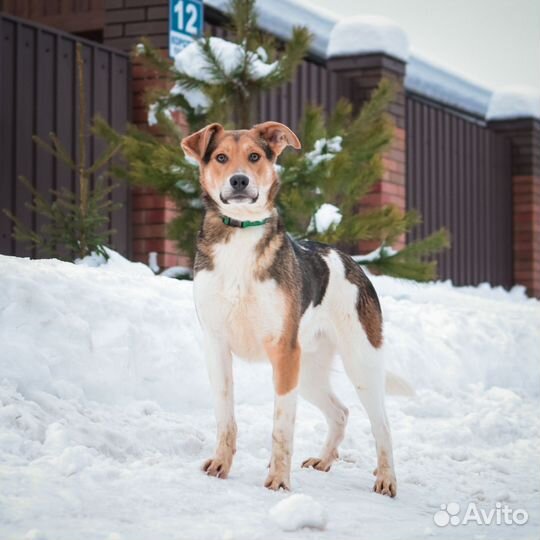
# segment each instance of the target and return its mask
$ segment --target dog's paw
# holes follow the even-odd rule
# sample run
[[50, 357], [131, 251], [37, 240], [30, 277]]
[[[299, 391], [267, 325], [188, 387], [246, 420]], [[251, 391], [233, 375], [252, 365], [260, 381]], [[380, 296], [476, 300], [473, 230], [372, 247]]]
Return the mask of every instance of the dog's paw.
[[212, 458], [205, 461], [201, 469], [209, 476], [216, 477], [222, 479], [227, 479], [231, 466], [232, 462], [233, 461], [215, 457], [217, 458]]
[[378, 469], [375, 469], [374, 474], [376, 477], [375, 483], [373, 489], [376, 493], [389, 496], [391, 497], [395, 497], [397, 493], [397, 483], [395, 475], [391, 469], [384, 469], [379, 473]]
[[302, 462], [302, 468], [312, 468], [324, 472], [328, 472], [331, 468], [333, 459], [314, 458], [309, 458]]
[[290, 491], [290, 480], [279, 474], [274, 474], [270, 473], [267, 478], [264, 485], [268, 489], [276, 491], [282, 489], [286, 491]]

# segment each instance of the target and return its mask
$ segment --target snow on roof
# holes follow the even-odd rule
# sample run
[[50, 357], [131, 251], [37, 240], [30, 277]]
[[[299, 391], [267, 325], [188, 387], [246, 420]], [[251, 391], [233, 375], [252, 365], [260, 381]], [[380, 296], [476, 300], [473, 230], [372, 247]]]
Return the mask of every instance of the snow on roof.
[[424, 59], [412, 53], [407, 64], [405, 83], [406, 89], [443, 103], [483, 117], [486, 115], [488, 104], [492, 94], [490, 90], [444, 68], [431, 61]]
[[326, 55], [330, 57], [366, 53], [384, 53], [407, 62], [409, 54], [409, 41], [406, 33], [401, 27], [389, 19], [378, 16], [356, 16], [338, 21], [332, 29], [329, 39]]
[[[311, 49], [312, 53], [321, 57], [325, 57], [328, 44], [328, 38], [333, 27], [339, 19], [331, 12], [315, 6], [304, 0], [269, 0], [264, 1], [258, 0], [257, 5], [259, 16], [259, 23], [262, 28], [282, 39], [289, 39], [293, 26], [303, 25], [307, 27], [313, 35], [313, 40]], [[229, 0], [204, 0], [205, 4], [221, 11], [225, 11]]]
[[540, 119], [540, 92], [534, 88], [523, 86], [509, 86], [501, 89], [492, 94], [486, 117], [490, 120], [499, 120], [515, 118], [532, 117]]
[[[312, 5], [306, 0], [277, 0], [265, 1], [259, 0], [257, 4], [260, 27], [282, 39], [289, 39], [293, 25], [306, 25], [313, 35], [311, 53], [324, 59], [328, 56], [333, 56], [366, 52], [382, 52], [407, 61], [405, 86], [409, 90], [445, 104], [482, 117], [486, 116], [492, 95], [492, 91], [466, 78], [415, 54], [408, 55], [409, 50], [407, 36], [399, 26], [385, 18], [372, 16], [353, 17], [341, 20], [332, 12]], [[506, 106], [504, 110], [523, 115], [523, 111], [528, 111], [527, 116], [531, 116], [531, 110], [537, 117], [539, 105], [535, 105], [529, 100], [526, 107], [523, 94], [518, 100], [522, 105]], [[222, 11], [226, 10], [227, 0], [205, 0], [205, 4]], [[360, 33], [366, 34], [360, 38]]]

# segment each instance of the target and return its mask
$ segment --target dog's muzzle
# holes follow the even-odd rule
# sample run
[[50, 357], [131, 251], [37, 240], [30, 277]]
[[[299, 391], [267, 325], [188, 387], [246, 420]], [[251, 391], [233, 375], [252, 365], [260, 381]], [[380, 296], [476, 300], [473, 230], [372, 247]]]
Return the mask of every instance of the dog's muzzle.
[[249, 176], [242, 174], [234, 174], [229, 178], [229, 182], [225, 185], [220, 194], [221, 201], [226, 204], [232, 204], [245, 203], [252, 204], [258, 200], [258, 190], [250, 181]]

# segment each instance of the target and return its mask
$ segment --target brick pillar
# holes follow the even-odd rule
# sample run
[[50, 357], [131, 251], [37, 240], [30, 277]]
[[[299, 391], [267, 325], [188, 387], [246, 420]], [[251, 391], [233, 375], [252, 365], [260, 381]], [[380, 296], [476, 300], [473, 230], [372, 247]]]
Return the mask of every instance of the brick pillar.
[[513, 215], [513, 230], [514, 282], [526, 286], [529, 295], [540, 298], [540, 119], [530, 118], [495, 120], [489, 123], [489, 128], [508, 137], [511, 141], [512, 155]]
[[[382, 79], [388, 79], [394, 83], [396, 90], [396, 94], [389, 108], [388, 112], [395, 125], [393, 142], [383, 157], [383, 174], [380, 182], [375, 185], [371, 193], [362, 200], [362, 208], [373, 208], [392, 203], [402, 211], [406, 211], [406, 186], [405, 182], [406, 160], [405, 94], [404, 83], [405, 69], [406, 65], [403, 61], [385, 54], [378, 53], [361, 55], [333, 57], [328, 60], [327, 67], [339, 75], [337, 89], [339, 97], [345, 97], [352, 102], [356, 110], [360, 109], [362, 105], [371, 95]], [[370, 251], [378, 246], [378, 242], [362, 242], [360, 247], [362, 252]], [[404, 247], [405, 242], [404, 235], [395, 243], [394, 248]]]
[[[167, 239], [167, 224], [176, 216], [176, 209], [173, 202], [149, 188], [132, 188], [133, 259], [148, 263], [148, 254], [153, 251], [158, 252], [158, 264], [162, 268], [178, 265], [189, 265], [187, 257], [179, 255], [174, 242]], [[148, 37], [155, 46], [163, 49], [163, 55], [167, 54], [168, 40], [168, 0], [107, 0], [105, 10], [104, 43], [130, 52], [143, 35]], [[159, 80], [154, 72], [146, 69], [135, 59], [132, 63], [132, 122], [142, 129], [149, 129], [147, 123], [147, 107], [144, 101], [144, 94], [147, 88], [159, 84]]]

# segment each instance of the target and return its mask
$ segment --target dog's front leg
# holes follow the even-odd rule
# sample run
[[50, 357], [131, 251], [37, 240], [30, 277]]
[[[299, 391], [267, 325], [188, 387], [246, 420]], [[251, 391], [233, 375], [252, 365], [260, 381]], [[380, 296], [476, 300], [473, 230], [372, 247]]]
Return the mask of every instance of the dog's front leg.
[[217, 445], [214, 457], [204, 462], [203, 469], [206, 474], [224, 479], [228, 476], [236, 449], [237, 428], [234, 415], [234, 403], [232, 369], [232, 358], [230, 350], [226, 343], [206, 334], [205, 339], [205, 357], [210, 380], [214, 395], [214, 403], [217, 428]]
[[272, 454], [270, 464], [270, 471], [265, 483], [266, 487], [273, 490], [290, 489], [290, 474], [297, 400], [297, 393], [300, 365], [300, 348], [298, 344], [291, 345], [289, 340], [282, 340], [277, 345], [267, 344], [267, 351], [272, 364], [275, 392], [274, 419], [272, 438]]

